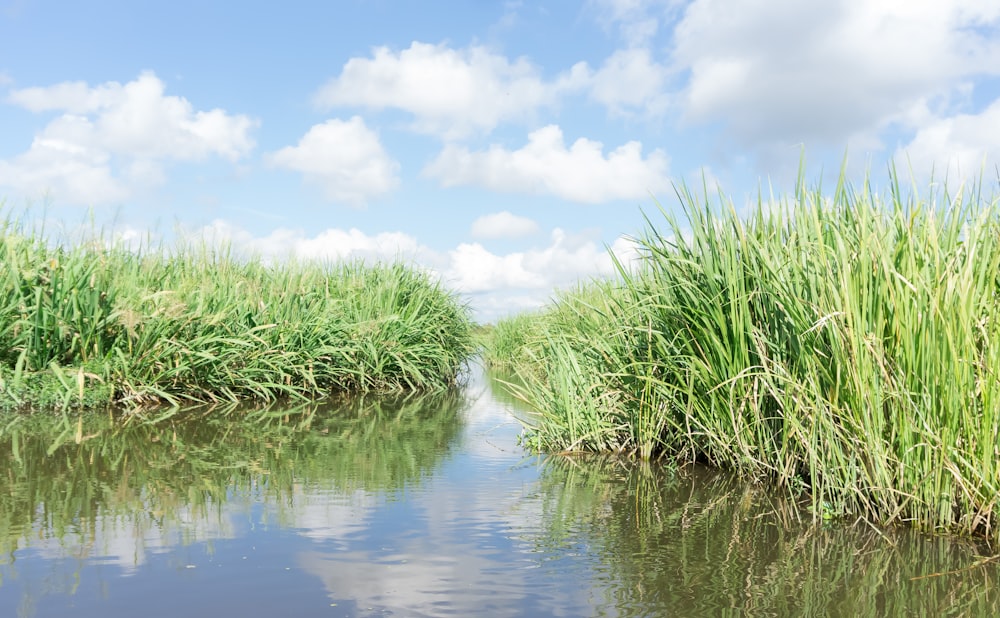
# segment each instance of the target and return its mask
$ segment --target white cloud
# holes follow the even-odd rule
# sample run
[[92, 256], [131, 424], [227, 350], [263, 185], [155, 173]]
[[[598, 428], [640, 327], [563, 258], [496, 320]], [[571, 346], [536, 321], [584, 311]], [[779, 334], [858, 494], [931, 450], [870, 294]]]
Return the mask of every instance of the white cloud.
[[670, 188], [668, 176], [669, 160], [663, 150], [655, 149], [643, 159], [641, 142], [631, 141], [604, 155], [601, 142], [580, 138], [567, 149], [561, 129], [553, 124], [529, 133], [528, 144], [518, 150], [511, 151], [496, 145], [483, 152], [472, 152], [463, 147], [448, 145], [423, 171], [424, 175], [439, 179], [443, 186], [476, 185], [497, 191], [552, 195], [575, 202], [598, 203], [623, 199], [640, 199]]
[[538, 225], [534, 220], [514, 215], [507, 211], [503, 211], [482, 216], [475, 220], [472, 225], [471, 233], [473, 237], [489, 239], [494, 238], [515, 238], [532, 235], [538, 232]]
[[[478, 320], [488, 322], [522, 311], [541, 307], [552, 299], [554, 290], [568, 287], [585, 278], [614, 276], [615, 272], [613, 261], [606, 247], [586, 235], [570, 234], [560, 229], [554, 229], [548, 245], [527, 251], [500, 255], [489, 252], [478, 244], [464, 244], [449, 253], [448, 267], [441, 274], [443, 281], [452, 288], [468, 295]], [[639, 255], [632, 239], [618, 237], [609, 249], [628, 268]]]
[[417, 242], [413, 236], [400, 232], [383, 232], [373, 235], [369, 235], [357, 229], [346, 230], [331, 228], [310, 236], [300, 229], [278, 228], [266, 236], [256, 237], [241, 227], [225, 220], [219, 219], [202, 228], [188, 231], [185, 236], [190, 239], [203, 239], [216, 244], [229, 243], [237, 250], [267, 258], [285, 259], [289, 257], [322, 260], [361, 259], [370, 261], [415, 260], [436, 263], [435, 252]]
[[915, 173], [926, 177], [933, 169], [935, 178], [941, 180], [958, 181], [979, 178], [984, 171], [988, 173], [1000, 160], [1000, 98], [979, 114], [960, 114], [928, 121], [916, 133], [911, 141], [897, 151], [895, 158], [898, 165], [911, 164]]
[[598, 10], [598, 21], [607, 26], [617, 26], [625, 41], [632, 47], [647, 46], [659, 31], [663, 21], [669, 17], [669, 12], [680, 4], [682, 0], [591, 0], [590, 4]]
[[633, 48], [616, 51], [595, 71], [582, 61], [548, 81], [537, 67], [524, 58], [511, 60], [482, 46], [454, 49], [447, 46], [413, 42], [409, 48], [396, 52], [386, 47], [375, 48], [372, 58], [352, 58], [344, 66], [340, 75], [323, 85], [314, 98], [321, 107], [357, 106], [373, 109], [399, 109], [414, 115], [412, 129], [454, 140], [478, 133], [488, 133], [501, 123], [531, 121], [540, 109], [555, 106], [565, 96], [585, 93], [614, 113], [638, 112], [661, 113], [666, 103], [664, 91], [668, 74], [667, 67], [655, 61], [648, 49]]
[[674, 32], [673, 69], [691, 72], [685, 93], [686, 117], [693, 122], [721, 122], [743, 143], [775, 142], [788, 144], [818, 140], [839, 144], [856, 134], [877, 131], [891, 123], [905, 121], [909, 108], [930, 102], [946, 106], [950, 95], [976, 75], [1000, 73], [1000, 41], [989, 35], [1000, 19], [1000, 4], [989, 0], [962, 0], [957, 2], [876, 0], [805, 3], [788, 0], [749, 0], [737, 3], [720, 0], [696, 0], [690, 4]]
[[654, 61], [648, 49], [631, 48], [615, 51], [592, 77], [590, 88], [590, 97], [604, 105], [613, 113], [623, 113], [629, 107], [655, 114], [663, 111], [667, 102], [665, 90], [668, 74], [665, 66]]
[[81, 203], [106, 203], [124, 200], [131, 194], [127, 184], [113, 173], [110, 153], [98, 147], [74, 141], [71, 135], [63, 135], [63, 131], [72, 131], [72, 124], [84, 125], [82, 129], [89, 130], [89, 121], [83, 118], [63, 117], [53, 122], [50, 126], [34, 139], [29, 150], [9, 160], [0, 160], [0, 184], [32, 196], [39, 194]]
[[381, 144], [377, 134], [366, 126], [362, 118], [355, 116], [348, 121], [332, 119], [314, 126], [299, 140], [298, 145], [283, 148], [267, 157], [272, 165], [302, 173], [306, 179], [321, 186], [328, 199], [356, 206], [364, 206], [368, 199], [387, 193], [399, 184], [398, 172], [399, 164], [388, 156]]
[[[501, 254], [491, 252], [478, 243], [462, 243], [450, 251], [440, 252], [419, 243], [413, 236], [400, 232], [386, 232], [370, 235], [356, 229], [345, 230], [332, 228], [310, 235], [299, 229], [279, 228], [264, 236], [256, 236], [234, 223], [219, 219], [202, 228], [183, 232], [183, 242], [227, 244], [238, 252], [257, 255], [267, 259], [311, 259], [326, 260], [361, 259], [369, 262], [401, 260], [426, 270], [448, 287], [468, 296], [479, 320], [490, 320], [518, 309], [540, 306], [548, 299], [554, 289], [571, 285], [582, 278], [614, 275], [615, 269], [607, 248], [590, 234], [574, 234], [558, 228], [552, 231], [546, 245], [523, 251]], [[628, 265], [639, 254], [632, 240], [620, 236], [609, 249]]]
[[[117, 82], [109, 82], [99, 86], [93, 87], [82, 81], [76, 82], [63, 82], [52, 86], [42, 87], [30, 87], [11, 92], [6, 100], [35, 113], [58, 110], [77, 115], [90, 114], [110, 106], [119, 99], [123, 86]], [[144, 75], [140, 75], [139, 79], [143, 79]]]
[[445, 280], [448, 284], [465, 293], [477, 293], [509, 288], [522, 288], [537, 289], [546, 287], [547, 280], [542, 273], [529, 271], [524, 264], [526, 254], [514, 253], [506, 255], [497, 255], [490, 252], [478, 243], [463, 243], [450, 252], [450, 264], [445, 274]]
[[164, 84], [152, 73], [146, 72], [127, 84], [109, 82], [93, 88], [82, 82], [67, 82], [47, 87], [34, 87], [11, 91], [6, 101], [34, 112], [62, 112], [37, 134], [28, 150], [8, 160], [0, 161], [0, 183], [28, 194], [43, 193], [75, 203], [104, 203], [124, 200], [135, 192], [162, 183], [164, 179], [162, 164], [166, 161], [199, 161], [213, 155], [234, 161], [250, 152], [255, 145], [249, 133], [258, 123], [245, 115], [231, 115], [220, 109], [197, 111], [185, 98], [164, 95]]
[[75, 143], [100, 147], [111, 153], [140, 158], [188, 160], [201, 160], [211, 155], [237, 160], [251, 150], [254, 144], [248, 133], [257, 123], [246, 116], [231, 116], [223, 110], [195, 111], [190, 102], [181, 97], [164, 95], [165, 86], [152, 72], [144, 72], [137, 79], [125, 84], [111, 82], [92, 88], [81, 82], [67, 82], [53, 86], [28, 88], [12, 92], [7, 100], [34, 112], [63, 111], [67, 113], [48, 126], [45, 132], [55, 132], [63, 120], [76, 129], [63, 134]]
[[[463, 243], [449, 253], [449, 266], [443, 274], [444, 280], [457, 289], [466, 293], [496, 292], [506, 290], [540, 290], [547, 294], [554, 288], [571, 284], [581, 278], [614, 274], [613, 263], [607, 248], [586, 235], [572, 234], [557, 228], [552, 231], [549, 246], [525, 251], [499, 255], [490, 252], [477, 243]], [[620, 237], [611, 248], [626, 263], [636, 255], [633, 242]]]
[[375, 48], [372, 58], [352, 58], [345, 64], [341, 73], [322, 87], [314, 98], [317, 104], [325, 107], [358, 106], [375, 109], [394, 108], [411, 113], [415, 118], [413, 128], [418, 131], [454, 138], [481, 131], [490, 131], [501, 122], [524, 120], [540, 107], [553, 105], [561, 93], [578, 90], [586, 84], [585, 66], [581, 64], [551, 81], [546, 81], [535, 66], [523, 58], [511, 61], [480, 46], [457, 50], [441, 45], [413, 42], [409, 48], [399, 52], [383, 47]]

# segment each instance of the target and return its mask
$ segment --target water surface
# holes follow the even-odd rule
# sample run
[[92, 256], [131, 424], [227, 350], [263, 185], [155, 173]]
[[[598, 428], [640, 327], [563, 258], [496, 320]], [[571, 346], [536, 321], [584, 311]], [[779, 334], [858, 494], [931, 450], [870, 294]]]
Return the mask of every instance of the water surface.
[[1000, 615], [1000, 565], [973, 542], [841, 522], [814, 522], [763, 488], [700, 467], [681, 471], [605, 458], [575, 459], [530, 457], [516, 445], [520, 428], [511, 415], [512, 404], [478, 375], [464, 392], [426, 398], [358, 399], [339, 403], [222, 414], [216, 409], [171, 414], [155, 423], [91, 416], [80, 422], [48, 415], [4, 420], [0, 439], [0, 616], [527, 616], [769, 616]]

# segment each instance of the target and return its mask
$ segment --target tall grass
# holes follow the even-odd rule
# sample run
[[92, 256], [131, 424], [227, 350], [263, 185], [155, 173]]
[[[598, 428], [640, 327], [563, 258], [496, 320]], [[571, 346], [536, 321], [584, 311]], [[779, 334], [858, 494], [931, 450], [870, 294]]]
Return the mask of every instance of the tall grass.
[[223, 249], [195, 245], [174, 250], [128, 250], [101, 242], [60, 245], [7, 219], [0, 229], [0, 394], [6, 406], [27, 404], [94, 405], [110, 402], [130, 403], [207, 401], [315, 396], [343, 390], [439, 389], [454, 383], [473, 348], [468, 310], [455, 296], [421, 271], [399, 264], [288, 262], [267, 265], [258, 259], [243, 259]]
[[853, 188], [842, 178], [830, 196], [801, 182], [791, 200], [759, 200], [745, 217], [724, 201], [717, 205], [680, 188], [683, 219], [666, 214], [660, 230], [652, 222], [638, 242], [644, 259], [637, 270], [622, 269], [619, 283], [599, 283], [560, 299], [541, 320], [540, 335], [524, 345], [520, 395], [539, 411], [530, 440], [539, 449], [620, 450], [706, 462], [811, 493], [814, 509], [885, 522], [908, 521], [922, 527], [980, 533], [1000, 541], [996, 518], [1000, 481], [1000, 376], [1000, 204], [972, 185], [954, 196], [942, 191], [925, 196], [903, 190], [892, 175], [887, 194], [876, 193], [867, 180]]

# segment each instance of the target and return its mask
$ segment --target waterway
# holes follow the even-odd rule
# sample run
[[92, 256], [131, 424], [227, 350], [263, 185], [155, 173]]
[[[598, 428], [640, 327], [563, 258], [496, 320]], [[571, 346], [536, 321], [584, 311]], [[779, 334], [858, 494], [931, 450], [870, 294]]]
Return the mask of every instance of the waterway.
[[0, 435], [0, 616], [34, 617], [361, 616], [805, 616], [1000, 615], [1000, 566], [988, 548], [969, 540], [873, 527], [862, 522], [814, 520], [792, 503], [756, 484], [698, 466], [680, 469], [607, 458], [538, 457], [520, 449], [516, 406], [479, 371], [460, 392], [428, 397], [367, 398], [257, 410], [198, 409], [119, 418], [101, 414], [77, 418], [45, 413], [3, 419]]

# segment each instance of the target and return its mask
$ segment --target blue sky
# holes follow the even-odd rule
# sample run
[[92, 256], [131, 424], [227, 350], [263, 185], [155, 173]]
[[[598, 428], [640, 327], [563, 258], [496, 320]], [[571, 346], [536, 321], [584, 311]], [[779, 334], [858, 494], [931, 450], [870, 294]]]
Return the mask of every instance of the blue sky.
[[483, 321], [541, 304], [559, 287], [612, 271], [607, 247], [627, 258], [646, 213], [676, 208], [672, 182], [716, 183], [739, 208], [762, 185], [789, 192], [803, 151], [813, 180], [835, 173], [847, 152], [851, 177], [860, 178], [869, 167], [878, 182], [891, 159], [912, 170], [918, 181], [947, 172], [953, 184], [983, 171], [994, 187], [1000, 153], [1000, 4], [993, 0], [918, 1], [856, 0], [801, 2], [786, 0], [592, 0], [581, 2], [407, 2], [387, 0], [267, 3], [0, 0], [0, 196], [8, 209], [38, 213], [68, 229], [93, 219], [124, 238], [170, 239], [179, 234], [223, 240], [267, 256], [402, 258], [429, 268], [466, 297]]

